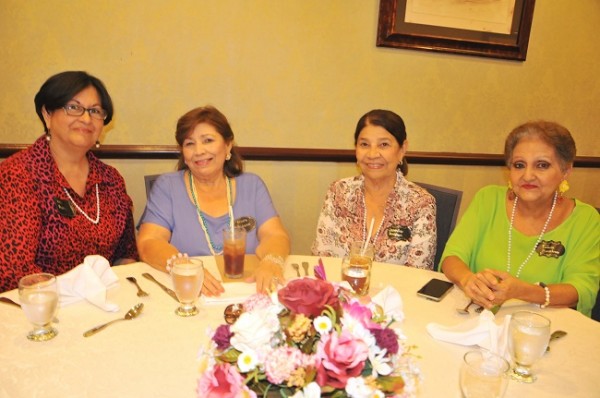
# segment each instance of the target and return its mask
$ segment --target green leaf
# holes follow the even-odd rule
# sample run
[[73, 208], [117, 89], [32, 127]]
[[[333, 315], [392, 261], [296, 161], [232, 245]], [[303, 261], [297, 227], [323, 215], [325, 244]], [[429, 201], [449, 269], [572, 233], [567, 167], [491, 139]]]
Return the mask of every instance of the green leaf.
[[217, 360], [224, 362], [231, 363], [236, 363], [241, 352], [237, 350], [232, 348], [224, 352], [224, 353], [217, 357]]
[[402, 391], [405, 383], [401, 376], [381, 376], [375, 381], [380, 387], [382, 391], [387, 392], [398, 392]]

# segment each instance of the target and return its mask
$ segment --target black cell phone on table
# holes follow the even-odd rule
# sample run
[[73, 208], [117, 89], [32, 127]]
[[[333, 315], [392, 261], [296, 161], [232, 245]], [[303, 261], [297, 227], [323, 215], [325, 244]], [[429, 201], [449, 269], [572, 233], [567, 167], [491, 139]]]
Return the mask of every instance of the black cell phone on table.
[[450, 282], [434, 278], [429, 281], [421, 288], [417, 291], [417, 295], [433, 301], [439, 302], [454, 286], [454, 284]]

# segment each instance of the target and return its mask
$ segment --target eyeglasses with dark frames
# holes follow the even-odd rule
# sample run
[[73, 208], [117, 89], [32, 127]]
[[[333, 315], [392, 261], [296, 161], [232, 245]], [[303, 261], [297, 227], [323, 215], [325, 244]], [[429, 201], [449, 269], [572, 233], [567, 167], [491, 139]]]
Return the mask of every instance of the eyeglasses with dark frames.
[[66, 114], [72, 116], [80, 116], [84, 114], [84, 112], [88, 112], [91, 118], [99, 120], [105, 120], [107, 116], [107, 112], [101, 108], [86, 108], [80, 105], [76, 104], [68, 104], [62, 107]]

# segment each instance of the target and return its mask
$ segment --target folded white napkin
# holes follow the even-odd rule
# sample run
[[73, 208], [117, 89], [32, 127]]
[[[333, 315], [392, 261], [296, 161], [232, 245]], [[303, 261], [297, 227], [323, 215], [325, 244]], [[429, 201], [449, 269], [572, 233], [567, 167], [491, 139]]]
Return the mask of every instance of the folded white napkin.
[[108, 260], [101, 256], [97, 255], [85, 256], [84, 262], [65, 274], [58, 276], [59, 298], [61, 307], [84, 299], [106, 311], [114, 312], [119, 311], [119, 305], [106, 301], [106, 292], [108, 288], [118, 286], [118, 278], [114, 272], [110, 267]]
[[401, 322], [404, 320], [403, 306], [403, 302], [401, 297], [398, 291], [391, 286], [387, 286], [373, 297], [372, 297], [371, 301], [381, 306], [385, 315], [387, 320], [391, 320], [392, 317], [394, 321]]
[[508, 325], [510, 321], [510, 315], [505, 316], [503, 321], [499, 326], [495, 321], [495, 316], [490, 310], [484, 310], [478, 317], [472, 318], [462, 323], [452, 326], [446, 326], [435, 323], [429, 323], [426, 327], [427, 331], [433, 338], [443, 341], [467, 346], [476, 345], [489, 350], [501, 356], [506, 357], [508, 353], [507, 347], [508, 329]]

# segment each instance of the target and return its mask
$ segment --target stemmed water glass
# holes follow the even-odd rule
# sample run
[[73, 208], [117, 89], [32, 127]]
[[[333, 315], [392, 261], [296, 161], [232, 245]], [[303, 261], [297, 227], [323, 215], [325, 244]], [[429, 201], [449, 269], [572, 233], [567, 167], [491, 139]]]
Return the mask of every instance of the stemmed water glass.
[[528, 311], [519, 311], [512, 314], [509, 327], [509, 346], [512, 358], [515, 363], [511, 376], [514, 379], [521, 382], [530, 383], [535, 381], [536, 377], [532, 372], [531, 368], [544, 354], [547, 348], [550, 337], [550, 320], [540, 314]]
[[183, 317], [193, 316], [199, 313], [197, 306], [195, 305], [202, 288], [204, 277], [204, 270], [202, 261], [198, 259], [192, 259], [184, 255], [173, 260], [170, 271], [175, 292], [178, 299], [181, 305], [175, 311], [176, 314]]
[[53, 338], [59, 333], [56, 329], [52, 327], [52, 321], [55, 316], [58, 304], [58, 291], [56, 278], [54, 275], [46, 273], [39, 273], [26, 276], [20, 279], [18, 286], [20, 303], [27, 319], [34, 325], [34, 329], [28, 333], [27, 338], [33, 341], [45, 341]]

